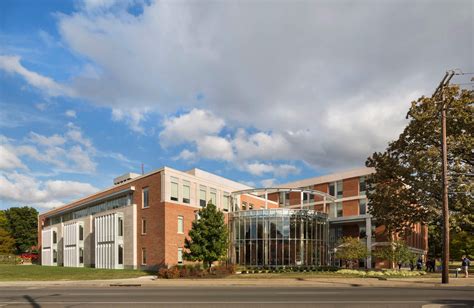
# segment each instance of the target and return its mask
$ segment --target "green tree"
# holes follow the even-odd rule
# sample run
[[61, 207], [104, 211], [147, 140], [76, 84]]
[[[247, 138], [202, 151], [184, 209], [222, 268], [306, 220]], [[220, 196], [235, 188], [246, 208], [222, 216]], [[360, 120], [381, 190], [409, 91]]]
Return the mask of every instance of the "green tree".
[[6, 231], [8, 231], [15, 240], [15, 247], [16, 253], [28, 252], [32, 246], [37, 246], [37, 218], [38, 214], [37, 210], [31, 207], [23, 206], [25, 207], [15, 207], [5, 210], [5, 216], [7, 220], [6, 227]]
[[15, 250], [15, 239], [4, 229], [0, 227], [0, 254], [10, 254], [14, 252]]
[[340, 259], [345, 261], [347, 267], [353, 268], [353, 264], [358, 262], [359, 259], [364, 259], [368, 257], [369, 253], [365, 244], [355, 237], [344, 237], [340, 239], [336, 248], [336, 258]]
[[189, 232], [189, 238], [186, 238], [185, 243], [185, 247], [187, 250], [184, 254], [184, 259], [192, 261], [199, 261], [204, 262], [204, 265], [210, 268], [213, 262], [220, 260], [225, 257], [228, 249], [228, 232], [223, 213], [217, 210], [216, 206], [210, 203], [208, 203], [205, 207], [199, 210], [199, 219], [193, 220], [192, 228]]
[[451, 238], [450, 249], [450, 253], [453, 259], [460, 260], [464, 254], [470, 257], [468, 258], [474, 258], [474, 238], [473, 234], [465, 231], [460, 231], [452, 234]]
[[373, 252], [373, 255], [378, 258], [390, 261], [390, 269], [394, 264], [403, 263], [413, 262], [414, 259], [418, 256], [410, 250], [404, 241], [401, 240], [391, 241], [391, 245], [379, 248]]
[[[442, 192], [441, 143], [440, 104], [436, 99], [428, 97], [422, 97], [412, 103], [411, 107], [407, 114], [408, 124], [398, 139], [390, 143], [384, 153], [377, 152], [367, 159], [366, 166], [375, 168], [376, 173], [368, 180], [369, 189], [367, 194], [369, 199], [369, 210], [379, 223], [384, 224], [388, 233], [402, 233], [408, 231], [416, 223], [430, 224], [434, 232], [440, 232], [438, 222], [441, 216], [442, 202]], [[472, 149], [474, 148], [474, 119], [473, 92], [454, 86], [445, 89], [443, 95], [448, 106], [447, 117], [448, 166], [450, 176], [449, 197], [449, 202], [451, 217], [451, 223], [453, 230], [464, 230], [472, 233], [474, 229], [474, 202], [472, 193], [474, 186], [472, 179], [474, 164]]]

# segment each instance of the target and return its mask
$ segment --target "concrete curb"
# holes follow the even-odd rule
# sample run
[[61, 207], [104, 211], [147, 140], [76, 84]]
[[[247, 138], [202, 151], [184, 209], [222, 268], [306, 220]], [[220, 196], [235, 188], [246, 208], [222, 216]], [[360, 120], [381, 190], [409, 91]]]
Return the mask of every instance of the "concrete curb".
[[231, 279], [176, 279], [172, 280], [164, 279], [156, 279], [152, 275], [147, 277], [133, 278], [129, 279], [74, 281], [10, 281], [0, 282], [0, 287], [27, 287], [31, 288], [52, 287], [109, 287], [173, 287], [177, 286], [184, 287], [211, 287], [235, 286], [244, 287], [351, 287], [393, 287], [397, 288], [438, 287], [463, 287], [465, 286], [474, 287], [474, 278], [463, 279], [465, 278], [451, 279], [450, 284], [446, 285], [441, 284], [438, 278], [420, 279], [389, 278], [386, 280], [381, 280], [374, 278], [304, 278], [290, 279], [286, 278], [278, 279], [260, 279], [256, 278], [252, 279], [239, 278]]

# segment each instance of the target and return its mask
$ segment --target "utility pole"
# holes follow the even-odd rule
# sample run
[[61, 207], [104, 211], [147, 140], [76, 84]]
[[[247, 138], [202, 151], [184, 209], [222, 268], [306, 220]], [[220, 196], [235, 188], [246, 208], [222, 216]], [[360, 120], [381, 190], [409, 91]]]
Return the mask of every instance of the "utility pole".
[[447, 155], [446, 120], [447, 103], [446, 105], [444, 94], [444, 88], [448, 86], [451, 79], [454, 75], [456, 73], [452, 70], [446, 72], [446, 73], [432, 97], [436, 99], [437, 96], [440, 97], [441, 109], [441, 134], [442, 156], [442, 193], [443, 207], [442, 211], [443, 215], [443, 249], [442, 272], [442, 284], [449, 284], [449, 258], [450, 254], [449, 249], [449, 217], [448, 194], [448, 181], [447, 170], [448, 166]]

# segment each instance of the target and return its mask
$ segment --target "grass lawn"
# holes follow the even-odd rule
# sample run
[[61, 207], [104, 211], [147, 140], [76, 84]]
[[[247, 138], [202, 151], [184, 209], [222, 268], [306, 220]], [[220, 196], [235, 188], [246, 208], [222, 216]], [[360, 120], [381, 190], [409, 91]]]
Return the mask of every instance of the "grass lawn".
[[140, 270], [119, 270], [87, 268], [74, 268], [50, 266], [28, 265], [0, 265], [0, 281], [46, 281], [77, 280], [90, 280], [113, 279], [134, 278], [149, 275], [151, 274]]

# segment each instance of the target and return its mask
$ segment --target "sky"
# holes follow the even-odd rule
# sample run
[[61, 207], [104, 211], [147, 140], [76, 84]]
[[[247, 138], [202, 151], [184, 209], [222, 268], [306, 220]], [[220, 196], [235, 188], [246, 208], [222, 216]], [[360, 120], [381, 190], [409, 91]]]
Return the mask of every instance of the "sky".
[[325, 1], [311, 0], [221, 1], [75, 0], [2, 0], [0, 4], [0, 209], [28, 205], [43, 211], [111, 186], [113, 178], [127, 172], [141, 172], [142, 163], [146, 172], [165, 166], [185, 170], [197, 167], [252, 186], [261, 187], [363, 166], [367, 157], [376, 151], [381, 151], [403, 131], [410, 102], [423, 95], [431, 95], [447, 69], [458, 68], [465, 72], [473, 72], [474, 7], [473, 1]]

